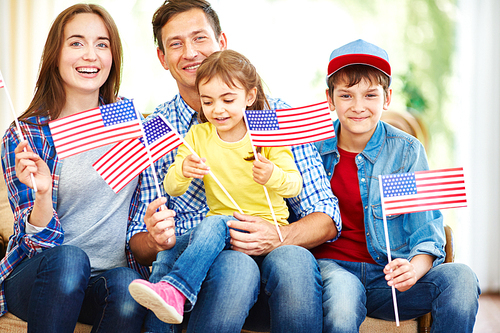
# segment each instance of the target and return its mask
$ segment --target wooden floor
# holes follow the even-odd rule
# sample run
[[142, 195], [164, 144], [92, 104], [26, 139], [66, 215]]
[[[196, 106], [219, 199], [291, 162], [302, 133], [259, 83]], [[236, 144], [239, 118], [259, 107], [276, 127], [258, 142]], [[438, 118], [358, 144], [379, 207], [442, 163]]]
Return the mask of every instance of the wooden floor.
[[479, 301], [479, 310], [477, 315], [476, 324], [474, 329], [474, 333], [500, 333], [500, 294], [485, 294], [480, 296]]

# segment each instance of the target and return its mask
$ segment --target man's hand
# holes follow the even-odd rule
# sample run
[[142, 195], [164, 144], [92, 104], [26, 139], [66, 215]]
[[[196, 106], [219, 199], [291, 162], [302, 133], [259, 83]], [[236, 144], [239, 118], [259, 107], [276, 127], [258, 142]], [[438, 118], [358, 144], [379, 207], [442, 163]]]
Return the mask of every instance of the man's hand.
[[175, 213], [173, 210], [166, 209], [164, 205], [166, 202], [166, 198], [162, 197], [150, 203], [146, 211], [144, 219], [147, 228], [149, 232], [148, 237], [149, 241], [147, 245], [151, 248], [156, 248], [156, 252], [172, 248], [175, 244], [176, 239], [175, 236], [175, 223], [174, 219]]
[[[227, 223], [230, 228], [231, 241], [232, 249], [250, 255], [258, 256], [267, 254], [276, 248], [281, 245], [277, 231], [275, 226], [259, 217], [255, 217], [235, 212], [234, 217], [238, 219]], [[237, 231], [242, 230], [247, 232]]]

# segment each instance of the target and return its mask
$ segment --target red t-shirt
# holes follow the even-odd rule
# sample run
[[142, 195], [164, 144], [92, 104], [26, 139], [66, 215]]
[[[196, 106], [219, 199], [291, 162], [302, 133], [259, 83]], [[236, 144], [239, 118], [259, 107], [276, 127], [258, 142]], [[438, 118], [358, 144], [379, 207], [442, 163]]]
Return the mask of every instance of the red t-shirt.
[[340, 155], [339, 161], [335, 167], [334, 175], [331, 180], [331, 187], [339, 202], [339, 206], [342, 220], [342, 229], [341, 236], [335, 241], [331, 243], [325, 243], [313, 249], [312, 252], [316, 258], [327, 258], [346, 261], [357, 262], [376, 263], [370, 255], [367, 249], [366, 243], [364, 221], [364, 212], [359, 190], [359, 185], [357, 173], [358, 171], [355, 160], [357, 153], [349, 152], [338, 148]]

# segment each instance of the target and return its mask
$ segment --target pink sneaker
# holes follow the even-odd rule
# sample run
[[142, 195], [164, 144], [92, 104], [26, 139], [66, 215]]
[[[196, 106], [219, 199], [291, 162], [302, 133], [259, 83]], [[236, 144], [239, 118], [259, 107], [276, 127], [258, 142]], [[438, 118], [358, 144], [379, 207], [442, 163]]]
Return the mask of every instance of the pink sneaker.
[[164, 322], [172, 324], [180, 324], [183, 319], [184, 306], [186, 299], [184, 295], [169, 283], [162, 281], [154, 284], [142, 279], [136, 279], [130, 283], [128, 289], [133, 298], [141, 305], [153, 311], [158, 318]]

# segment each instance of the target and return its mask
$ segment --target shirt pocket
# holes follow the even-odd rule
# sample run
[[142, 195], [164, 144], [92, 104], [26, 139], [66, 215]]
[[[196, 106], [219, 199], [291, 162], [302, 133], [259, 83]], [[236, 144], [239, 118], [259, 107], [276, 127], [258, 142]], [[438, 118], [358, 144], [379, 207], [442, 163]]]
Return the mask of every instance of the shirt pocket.
[[[390, 247], [391, 251], [401, 251], [405, 252], [408, 250], [407, 233], [404, 226], [405, 216], [404, 214], [399, 214], [395, 215], [386, 216], [388, 229]], [[382, 211], [381, 203], [376, 205], [372, 205], [372, 212], [375, 232], [377, 240], [380, 246], [385, 250], [386, 248], [385, 236]]]

